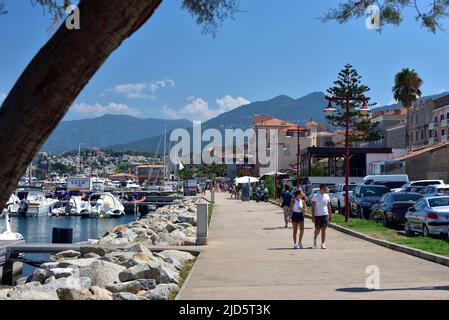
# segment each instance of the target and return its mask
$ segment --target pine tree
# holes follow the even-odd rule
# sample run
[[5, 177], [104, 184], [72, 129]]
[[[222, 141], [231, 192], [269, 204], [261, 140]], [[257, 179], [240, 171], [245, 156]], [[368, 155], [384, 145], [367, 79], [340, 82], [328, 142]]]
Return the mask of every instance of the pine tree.
[[[346, 98], [346, 97], [362, 99], [362, 98], [366, 99], [368, 105], [373, 106], [369, 102], [370, 98], [365, 95], [371, 89], [367, 86], [362, 84], [361, 80], [362, 78], [351, 64], [346, 64], [344, 68], [339, 72], [337, 80], [334, 82], [334, 86], [327, 90], [328, 97]], [[382, 138], [378, 131], [376, 123], [371, 123], [369, 119], [369, 115], [363, 115], [358, 112], [356, 108], [361, 107], [363, 103], [356, 101], [350, 101], [349, 126], [350, 133], [349, 138], [350, 143], [359, 142], [365, 142], [376, 141]], [[346, 101], [339, 101], [333, 103], [336, 110], [333, 114], [326, 117], [330, 125], [337, 128], [342, 129], [346, 129]]]

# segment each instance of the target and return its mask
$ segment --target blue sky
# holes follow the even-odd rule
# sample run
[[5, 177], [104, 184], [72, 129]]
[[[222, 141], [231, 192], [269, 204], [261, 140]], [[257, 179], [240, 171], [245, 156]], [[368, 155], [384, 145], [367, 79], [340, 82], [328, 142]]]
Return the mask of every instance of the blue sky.
[[[342, 25], [320, 22], [318, 18], [338, 0], [285, 0], [279, 1], [257, 0], [241, 0], [241, 12], [232, 20], [225, 21], [215, 38], [203, 34], [190, 15], [181, 9], [181, 0], [165, 0], [151, 19], [136, 33], [114, 52], [81, 93], [66, 116], [66, 120], [96, 117], [106, 113], [121, 113], [146, 118], [187, 118], [193, 120], [204, 120], [248, 102], [270, 99], [283, 93], [295, 98], [317, 91], [325, 91], [332, 83], [340, 69], [347, 63], [352, 63], [363, 77], [365, 84], [371, 87], [371, 98], [381, 104], [392, 103], [391, 89], [395, 73], [404, 67], [414, 68], [424, 80], [423, 91], [425, 95], [435, 94], [449, 89], [449, 63], [447, 59], [449, 51], [449, 34], [443, 33], [433, 34], [421, 28], [414, 18], [414, 12], [410, 11], [401, 27], [386, 27], [381, 34], [366, 28], [364, 18]], [[33, 7], [30, 0], [5, 0], [8, 15], [0, 17], [0, 100], [11, 88], [27, 64], [52, 34], [48, 31], [50, 18], [38, 7]]]

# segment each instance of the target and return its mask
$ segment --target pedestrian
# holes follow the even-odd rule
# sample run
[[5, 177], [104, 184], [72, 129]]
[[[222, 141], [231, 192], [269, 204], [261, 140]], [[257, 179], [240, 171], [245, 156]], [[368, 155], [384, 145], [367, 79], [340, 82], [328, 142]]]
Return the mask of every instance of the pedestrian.
[[283, 190], [281, 194], [281, 198], [282, 200], [281, 205], [280, 205], [283, 210], [285, 226], [286, 229], [288, 227], [289, 217], [289, 210], [293, 196], [291, 192], [290, 193], [290, 189], [289, 185], [285, 185]]
[[317, 247], [317, 238], [321, 231], [321, 239], [322, 241], [321, 245], [321, 249], [326, 249], [325, 241], [326, 239], [326, 229], [328, 224], [332, 219], [332, 213], [329, 194], [328, 196], [327, 192], [327, 186], [321, 183], [319, 193], [315, 194], [312, 199], [312, 221], [315, 225], [313, 244], [314, 247]]
[[[302, 241], [304, 232], [304, 213], [307, 207], [305, 202], [303, 193], [301, 189], [298, 189], [294, 194], [290, 204], [289, 213], [289, 217], [291, 218], [293, 233], [294, 249], [303, 249]], [[296, 243], [298, 226], [300, 230], [299, 239]]]

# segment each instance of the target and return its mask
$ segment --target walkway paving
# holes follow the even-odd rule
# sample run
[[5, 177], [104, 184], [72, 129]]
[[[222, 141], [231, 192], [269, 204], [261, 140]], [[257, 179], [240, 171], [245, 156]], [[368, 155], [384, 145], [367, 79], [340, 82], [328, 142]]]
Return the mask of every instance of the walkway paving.
[[[328, 230], [327, 250], [312, 249], [312, 223], [307, 218], [304, 242], [306, 250], [292, 250], [291, 228], [285, 229], [283, 225], [283, 216], [280, 208], [268, 203], [243, 202], [233, 199], [228, 199], [226, 194], [218, 193], [216, 197], [216, 204], [209, 232], [208, 245], [197, 263], [180, 299], [356, 299], [449, 299], [449, 268], [444, 266], [391, 250], [350, 236], [331, 229]], [[380, 290], [372, 291], [366, 289], [365, 284], [367, 276], [366, 268], [371, 265], [379, 266], [380, 273]]]

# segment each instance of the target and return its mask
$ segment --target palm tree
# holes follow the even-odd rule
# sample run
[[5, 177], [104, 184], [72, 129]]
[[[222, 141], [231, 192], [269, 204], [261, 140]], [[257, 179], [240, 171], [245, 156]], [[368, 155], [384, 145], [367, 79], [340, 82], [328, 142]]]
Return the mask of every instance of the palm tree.
[[[423, 82], [419, 76], [414, 69], [404, 68], [401, 72], [397, 73], [395, 77], [395, 84], [392, 89], [393, 91], [393, 95], [395, 100], [402, 103], [403, 107], [409, 110], [413, 103], [421, 96], [421, 92], [420, 87], [422, 86]], [[409, 121], [407, 121], [406, 128], [406, 148], [409, 144], [408, 125]]]

